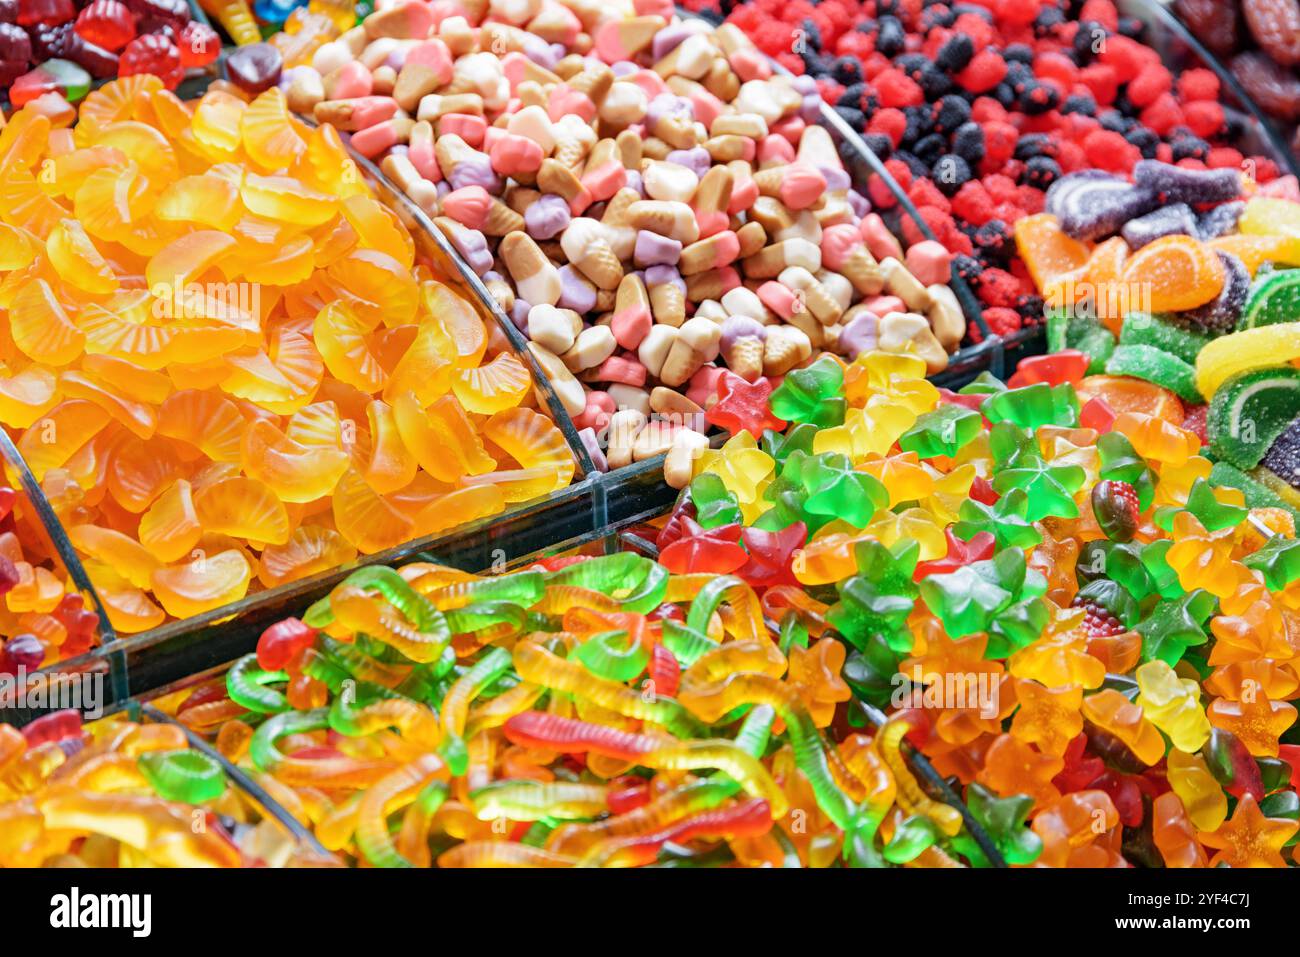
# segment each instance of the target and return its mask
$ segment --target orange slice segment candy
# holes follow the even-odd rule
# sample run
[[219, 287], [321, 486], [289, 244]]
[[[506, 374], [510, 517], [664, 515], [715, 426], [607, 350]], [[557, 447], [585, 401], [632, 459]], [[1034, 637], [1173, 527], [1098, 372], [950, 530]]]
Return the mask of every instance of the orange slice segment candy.
[[263, 420], [255, 422], [245, 431], [241, 447], [241, 461], [248, 476], [265, 484], [282, 501], [288, 503], [305, 503], [329, 495], [350, 463], [350, 457], [344, 451], [303, 446], [284, 435], [275, 425]]
[[188, 481], [182, 479], [176, 481], [156, 498], [140, 518], [139, 529], [139, 542], [163, 563], [172, 563], [189, 554], [198, 543], [203, 533], [193, 501], [192, 486]]
[[159, 409], [158, 434], [181, 440], [200, 450], [212, 460], [220, 462], [238, 462], [245, 423], [236, 405], [228, 398], [208, 392], [196, 390], [181, 390], [169, 397]]
[[269, 544], [282, 544], [287, 541], [291, 530], [288, 514], [283, 503], [269, 487], [260, 481], [240, 476], [232, 476], [206, 485], [197, 491], [194, 498], [196, 514], [205, 532], [212, 532]]
[[1148, 302], [1145, 312], [1171, 312], [1192, 309], [1211, 301], [1221, 292], [1225, 279], [1225, 269], [1213, 249], [1188, 236], [1172, 235], [1155, 240], [1134, 253], [1124, 265], [1120, 281], [1141, 292], [1139, 298]]
[[240, 121], [240, 132], [245, 152], [252, 161], [269, 171], [290, 166], [306, 149], [306, 144], [289, 123], [289, 113], [284, 94], [279, 88], [273, 86], [257, 96], [242, 114]]
[[410, 518], [367, 485], [364, 479], [356, 469], [349, 467], [336, 486], [332, 500], [332, 513], [336, 527], [345, 540], [362, 553], [373, 553], [402, 544], [413, 537], [414, 523]]
[[518, 406], [527, 395], [532, 385], [531, 377], [526, 367], [512, 354], [503, 352], [487, 363], [479, 367], [460, 370], [453, 382], [453, 391], [463, 407], [470, 412], [490, 415]]
[[304, 525], [296, 528], [285, 545], [269, 546], [262, 552], [258, 565], [257, 576], [265, 587], [271, 588], [350, 563], [357, 558], [357, 549], [348, 543], [337, 531], [316, 525]]
[[178, 565], [157, 569], [151, 579], [153, 591], [167, 613], [175, 618], [187, 618], [229, 604], [245, 596], [251, 577], [251, 567], [245, 555], [236, 549], [229, 549], [214, 554], [192, 559]]

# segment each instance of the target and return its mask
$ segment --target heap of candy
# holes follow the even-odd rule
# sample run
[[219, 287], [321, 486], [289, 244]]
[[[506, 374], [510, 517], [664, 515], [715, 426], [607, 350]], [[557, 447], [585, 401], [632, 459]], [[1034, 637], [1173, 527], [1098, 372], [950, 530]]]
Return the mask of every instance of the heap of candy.
[[94, 80], [145, 73], [155, 74], [174, 90], [188, 70], [214, 63], [220, 52], [220, 41], [213, 28], [192, 19], [185, 0], [0, 0], [0, 92], [7, 91], [9, 101], [17, 107], [49, 93], [57, 93], [72, 103], [84, 97]]
[[393, 213], [375, 199], [331, 127], [308, 129], [290, 117], [278, 88], [247, 101], [221, 90], [184, 104], [151, 76], [114, 81], [87, 97], [74, 133], [25, 108], [0, 133], [4, 170], [0, 185], [0, 304], [6, 312], [0, 414], [68, 532], [118, 632], [133, 633], [243, 598], [253, 581], [271, 587], [481, 516], [567, 485], [575, 470], [570, 448], [552, 420], [531, 409], [531, 376], [492, 324], [416, 258], [413, 240]]
[[277, 822], [264, 816], [261, 808], [229, 783], [221, 764], [209, 755], [189, 747], [183, 728], [169, 724], [139, 724], [118, 718], [104, 719], [84, 726], [77, 711], [57, 711], [32, 722], [21, 730], [0, 724], [0, 867], [217, 867], [272, 866], [310, 862]]
[[[295, 31], [234, 52], [226, 65], [232, 83], [255, 71], [258, 84], [279, 81], [291, 108], [336, 126], [437, 221], [525, 335], [580, 429], [601, 429], [615, 409], [698, 414], [724, 365], [746, 379], [780, 375], [825, 349], [852, 358], [865, 349], [902, 350], [910, 341], [936, 373], [963, 338], [965, 319], [948, 285], [951, 256], [933, 241], [904, 250], [852, 185], [828, 132], [813, 122], [821, 108], [811, 81], [774, 76], [770, 64], [738, 29], [673, 18], [671, 4], [639, 1], [635, 8], [599, 3], [467, 5], [402, 2], [389, 5], [341, 35], [324, 15], [302, 17]], [[663, 452], [675, 433], [663, 429], [659, 445], [638, 445], [637, 457]], [[244, 63], [276, 63], [280, 54], [286, 70], [249, 70]]]
[[[1197, 38], [1227, 63], [1233, 75], [1257, 105], [1267, 114], [1283, 122], [1285, 128], [1292, 128], [1300, 119], [1300, 79], [1296, 69], [1300, 64], [1300, 4], [1295, 0], [1176, 0], [1172, 9]], [[1300, 129], [1292, 135], [1292, 150], [1300, 158]]]
[[98, 642], [98, 616], [86, 609], [83, 597], [77, 593], [25, 497], [20, 497], [9, 487], [0, 486], [0, 637], [0, 676], [26, 675], [49, 663], [83, 654]]
[[[1045, 191], [1063, 174], [1093, 168], [1127, 176], [1141, 159], [1155, 159], [1189, 168], [1240, 168], [1244, 158], [1226, 125], [1216, 75], [1208, 69], [1190, 69], [1174, 77], [1155, 51], [1141, 43], [1142, 23], [1120, 14], [1112, 0], [980, 0], [970, 3], [913, 0], [825, 0], [819, 3], [761, 0], [740, 4], [722, 0], [721, 11], [791, 71], [815, 77], [823, 95], [881, 157], [981, 298], [990, 330], [1004, 335], [1041, 318], [1042, 308], [1011, 238], [1017, 221], [1042, 211]], [[1253, 158], [1259, 182], [1268, 182], [1279, 172], [1272, 160]], [[894, 202], [884, 183], [877, 182], [870, 199], [881, 207]]]
[[[1215, 487], [1197, 437], [1162, 417], [1133, 411], [1115, 415], [1096, 397], [1081, 412], [1075, 386], [1097, 389], [1066, 356], [1029, 362], [1016, 389], [983, 380], [959, 394], [927, 384], [921, 359], [870, 351], [846, 367], [830, 356], [791, 374], [767, 402], [737, 414], [730, 443], [697, 459], [694, 478], [659, 533], [659, 564], [632, 553], [550, 559], [521, 572], [482, 578], [428, 564], [358, 570], [302, 616], [275, 624], [225, 678], [176, 703], [177, 717], [254, 775], [331, 850], [375, 866], [620, 866], [676, 860], [742, 864], [988, 866], [979, 838], [1013, 866], [1282, 866], [1300, 823], [1295, 785], [1296, 647], [1290, 637], [1300, 571], [1292, 513], [1280, 508], [1246, 509], [1241, 491]], [[927, 792], [902, 756], [905, 738], [958, 785], [974, 824]], [[867, 732], [860, 701], [892, 711], [882, 728]]]

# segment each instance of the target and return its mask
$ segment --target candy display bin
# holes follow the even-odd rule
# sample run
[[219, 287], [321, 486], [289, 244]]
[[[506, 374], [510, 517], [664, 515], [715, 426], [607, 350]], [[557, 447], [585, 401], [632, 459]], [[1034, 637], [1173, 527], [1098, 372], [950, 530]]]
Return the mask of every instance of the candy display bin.
[[83, 722], [67, 710], [52, 714], [22, 728], [23, 745], [11, 728], [6, 744], [11, 761], [15, 744], [26, 749], [19, 761], [52, 748], [66, 756], [18, 784], [18, 793], [31, 805], [24, 811], [11, 791], [4, 802], [10, 827], [18, 827], [27, 813], [50, 829], [45, 839], [8, 845], [6, 866], [93, 867], [97, 868], [177, 866], [260, 867], [331, 867], [339, 864], [304, 827], [244, 771], [236, 767], [194, 732], [164, 712], [175, 698], [185, 699], [193, 689], [163, 689], [156, 698], [131, 700], [110, 714]]

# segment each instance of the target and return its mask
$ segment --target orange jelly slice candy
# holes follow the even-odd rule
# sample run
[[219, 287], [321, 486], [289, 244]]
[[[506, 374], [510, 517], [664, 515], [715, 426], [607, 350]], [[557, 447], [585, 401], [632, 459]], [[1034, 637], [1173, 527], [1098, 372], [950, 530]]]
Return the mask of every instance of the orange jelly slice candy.
[[1089, 250], [1085, 244], [1065, 234], [1056, 218], [1050, 214], [1042, 213], [1017, 220], [1014, 227], [1014, 234], [1019, 254], [1024, 261], [1036, 286], [1040, 291], [1045, 289], [1050, 282], [1081, 268], [1088, 262]]
[[1172, 312], [1192, 309], [1214, 300], [1222, 290], [1225, 279], [1225, 271], [1222, 263], [1212, 248], [1188, 236], [1174, 235], [1160, 238], [1144, 246], [1127, 260], [1119, 280], [1129, 285], [1134, 301], [1147, 312]]

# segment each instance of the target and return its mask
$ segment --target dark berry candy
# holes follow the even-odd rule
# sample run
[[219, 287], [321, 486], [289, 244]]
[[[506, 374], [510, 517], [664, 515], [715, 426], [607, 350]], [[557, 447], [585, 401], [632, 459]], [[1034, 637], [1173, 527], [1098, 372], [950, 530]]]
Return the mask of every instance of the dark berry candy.
[[76, 18], [75, 32], [89, 43], [108, 51], [119, 51], [136, 36], [135, 18], [129, 9], [119, 0], [93, 0]]
[[1085, 66], [1092, 62], [1105, 46], [1105, 38], [1109, 34], [1103, 25], [1095, 21], [1080, 21], [1073, 39], [1071, 52], [1076, 63], [1080, 66]]
[[1174, 203], [1159, 208], [1145, 215], [1129, 221], [1121, 230], [1121, 235], [1132, 250], [1137, 250], [1151, 242], [1168, 235], [1180, 234], [1192, 236], [1196, 236], [1196, 218], [1190, 207], [1184, 203]]
[[940, 4], [927, 5], [922, 14], [921, 25], [923, 30], [928, 32], [936, 27], [950, 27], [956, 19], [955, 13], [948, 6]]
[[903, 163], [914, 178], [930, 176], [931, 170], [929, 166], [923, 162], [911, 152], [907, 150], [899, 149], [894, 153], [894, 159]]
[[1193, 135], [1186, 135], [1175, 138], [1171, 144], [1173, 158], [1175, 162], [1189, 158], [1204, 161], [1208, 158], [1211, 147], [1205, 140]]
[[1033, 22], [1033, 28], [1035, 36], [1041, 39], [1050, 36], [1056, 29], [1067, 22], [1065, 13], [1057, 7], [1051, 6], [1046, 6], [1040, 9]]
[[1057, 143], [1053, 138], [1043, 133], [1030, 133], [1021, 136], [1017, 143], [1013, 154], [1014, 158], [1024, 161], [1040, 156], [1055, 156], [1057, 152]]
[[1047, 192], [1044, 209], [1057, 217], [1064, 232], [1076, 239], [1097, 240], [1114, 234], [1129, 220], [1145, 214], [1155, 208], [1158, 203], [1155, 191], [1133, 186], [1124, 179], [1099, 170], [1083, 170], [1060, 177]]
[[1238, 199], [1241, 194], [1241, 177], [1236, 169], [1200, 170], [1188, 169], [1152, 160], [1143, 160], [1136, 164], [1133, 173], [1136, 186], [1161, 194], [1167, 202], [1196, 204], [1217, 203]]
[[888, 57], [893, 57], [904, 51], [906, 40], [906, 32], [901, 22], [894, 16], [882, 16], [877, 19], [878, 27], [876, 42], [876, 48], [879, 52]]
[[236, 48], [226, 59], [224, 65], [226, 78], [245, 92], [255, 95], [264, 91], [277, 83], [281, 75], [283, 60], [280, 51], [269, 43], [255, 43]]
[[1011, 234], [1005, 223], [998, 219], [993, 219], [976, 229], [972, 237], [973, 242], [980, 251], [987, 254], [990, 258], [999, 259], [1005, 258], [1011, 251]]
[[1005, 82], [1001, 82], [993, 89], [993, 97], [1005, 110], [1011, 110], [1016, 106], [1017, 98], [1016, 92], [1011, 85]]
[[1142, 126], [1136, 126], [1123, 135], [1129, 143], [1137, 147], [1142, 154], [1144, 159], [1154, 159], [1161, 141], [1159, 136], [1154, 131]]
[[1122, 481], [1104, 480], [1095, 485], [1091, 494], [1092, 507], [1100, 530], [1112, 541], [1123, 543], [1131, 541], [1137, 532], [1140, 516], [1140, 508], [1137, 492], [1131, 484]]
[[53, 26], [41, 26], [30, 31], [32, 60], [36, 62], [66, 58], [70, 38], [73, 33], [73, 23], [66, 23]]
[[73, 19], [76, 14], [76, 10], [72, 0], [19, 0], [16, 21], [20, 26], [54, 25], [64, 23]]
[[171, 39], [155, 34], [147, 34], [133, 39], [122, 52], [119, 63], [119, 74], [123, 76], [150, 73], [156, 75], [168, 89], [175, 89], [185, 75], [178, 49]]
[[1097, 106], [1095, 99], [1089, 94], [1083, 93], [1076, 93], [1067, 97], [1061, 104], [1060, 113], [1065, 114], [1077, 113], [1087, 116], [1096, 116]]
[[845, 56], [834, 59], [830, 74], [835, 81], [845, 86], [861, 83], [863, 78], [860, 62], [850, 57]]
[[1222, 0], [1175, 0], [1174, 8], [1178, 16], [1194, 35], [1214, 53], [1221, 57], [1227, 57], [1237, 48], [1239, 37], [1239, 3], [1226, 3]]
[[955, 95], [945, 95], [935, 104], [933, 126], [936, 131], [946, 134], [951, 134], [964, 124], [970, 120], [971, 112], [970, 105], [962, 97]]
[[1036, 294], [1025, 294], [1016, 298], [1015, 309], [1027, 322], [1038, 322], [1042, 320], [1045, 306], [1044, 299]]
[[1231, 72], [1254, 102], [1266, 113], [1284, 120], [1293, 121], [1300, 119], [1300, 80], [1289, 70], [1278, 64], [1261, 52], [1251, 50], [1235, 56], [1230, 63]]
[[21, 28], [11, 23], [2, 23], [0, 27], [0, 85], [7, 86], [20, 75], [26, 71], [32, 56], [32, 46], [28, 34]]
[[889, 158], [893, 149], [892, 140], [884, 133], [868, 133], [863, 136], [864, 142], [875, 155], [882, 160]]
[[949, 197], [957, 193], [964, 184], [971, 179], [972, 173], [970, 165], [961, 156], [950, 153], [941, 156], [934, 162], [931, 177], [942, 193]]
[[1292, 487], [1300, 489], [1300, 418], [1292, 422], [1274, 442], [1263, 458], [1261, 465]]
[[801, 23], [800, 26], [804, 34], [804, 39], [806, 44], [815, 50], [821, 51], [823, 44], [823, 39], [820, 29], [813, 20], [805, 18]]
[[1047, 156], [1036, 156], [1029, 159], [1026, 163], [1025, 171], [1020, 178], [1020, 182], [1040, 190], [1047, 190], [1062, 174], [1061, 168], [1054, 158]]
[[1116, 109], [1108, 109], [1098, 116], [1098, 120], [1102, 129], [1123, 135], [1127, 133], [1135, 123]]
[[1232, 201], [1217, 206], [1205, 213], [1198, 221], [1196, 235], [1201, 241], [1208, 241], [1237, 231], [1237, 223], [1245, 208], [1244, 201]]
[[1013, 63], [1019, 66], [1028, 67], [1032, 66], [1034, 55], [1034, 50], [1026, 44], [1011, 44], [1004, 49], [1002, 54], [1010, 68]]
[[973, 285], [976, 284], [985, 267], [981, 261], [973, 257], [959, 254], [953, 258], [952, 264], [953, 273], [964, 281]]
[[932, 164], [947, 151], [947, 139], [936, 132], [922, 138], [914, 146], [912, 151], [923, 163]]
[[[866, 117], [862, 111], [851, 106], [837, 105], [832, 108], [845, 120], [849, 126], [855, 129], [860, 129], [865, 125]], [[876, 155], [883, 157], [878, 151]], [[888, 137], [884, 137], [888, 144]]]
[[1047, 84], [1034, 83], [1029, 85], [1019, 94], [1018, 101], [1022, 112], [1030, 116], [1039, 116], [1054, 110], [1059, 104], [1059, 95], [1055, 87]]
[[1193, 310], [1172, 314], [1170, 318], [1188, 325], [1194, 329], [1219, 334], [1229, 332], [1235, 328], [1243, 312], [1251, 287], [1251, 277], [1243, 262], [1236, 256], [1221, 250], [1215, 250], [1225, 269], [1225, 282], [1220, 294], [1212, 301]]
[[17, 0], [0, 0], [0, 23], [6, 23], [11, 24], [16, 23], [18, 15], [19, 9]]
[[968, 35], [958, 33], [952, 36], [941, 46], [936, 55], [935, 62], [937, 67], [949, 73], [956, 73], [961, 71], [969, 64], [975, 53], [974, 43]]
[[1143, 21], [1137, 17], [1124, 15], [1120, 17], [1118, 21], [1118, 33], [1123, 36], [1136, 40], [1140, 40], [1145, 28]]
[[977, 166], [985, 157], [985, 141], [984, 130], [978, 123], [971, 121], [963, 124], [954, 132], [952, 139], [952, 151], [964, 159], [973, 167]]

